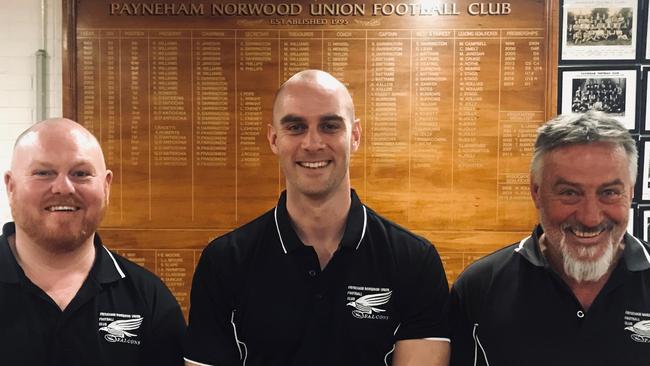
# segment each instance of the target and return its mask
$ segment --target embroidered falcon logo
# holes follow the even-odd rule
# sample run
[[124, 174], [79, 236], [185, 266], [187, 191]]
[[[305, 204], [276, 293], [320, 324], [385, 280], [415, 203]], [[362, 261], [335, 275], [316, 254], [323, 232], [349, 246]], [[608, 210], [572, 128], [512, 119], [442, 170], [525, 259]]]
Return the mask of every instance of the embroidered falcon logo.
[[111, 338], [125, 338], [125, 336], [130, 337], [134, 337], [137, 335], [132, 333], [128, 332], [129, 331], [138, 329], [141, 326], [143, 319], [141, 316], [140, 318], [117, 320], [112, 322], [106, 326], [99, 328], [100, 331], [106, 331], [107, 340], [109, 335], [111, 335]]
[[354, 301], [349, 302], [345, 305], [355, 308], [354, 312], [358, 314], [371, 314], [374, 312], [378, 313], [386, 311], [377, 307], [387, 303], [390, 299], [392, 291], [388, 292], [365, 295], [360, 297]]
[[641, 343], [650, 343], [650, 320], [643, 320], [645, 321], [640, 321], [631, 326], [624, 328], [624, 329], [632, 332], [631, 337], [634, 341]]

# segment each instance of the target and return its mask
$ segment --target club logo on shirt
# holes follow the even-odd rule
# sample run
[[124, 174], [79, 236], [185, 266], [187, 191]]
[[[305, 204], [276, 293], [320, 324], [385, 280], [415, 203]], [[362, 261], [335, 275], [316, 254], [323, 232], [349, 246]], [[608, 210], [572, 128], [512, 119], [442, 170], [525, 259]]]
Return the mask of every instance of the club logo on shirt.
[[391, 290], [387, 288], [368, 287], [360, 286], [347, 286], [347, 306], [353, 307], [352, 314], [355, 318], [362, 319], [388, 320], [390, 316], [382, 314], [387, 310], [382, 307], [389, 302], [392, 294]]
[[625, 330], [632, 332], [630, 336], [632, 340], [636, 342], [643, 343], [650, 343], [650, 313], [636, 312], [626, 310], [625, 313], [624, 320]]
[[136, 314], [126, 314], [116, 313], [100, 312], [98, 321], [99, 331], [105, 332], [104, 337], [105, 340], [112, 343], [122, 343], [138, 345], [141, 344], [136, 331], [138, 331], [143, 321], [143, 316]]

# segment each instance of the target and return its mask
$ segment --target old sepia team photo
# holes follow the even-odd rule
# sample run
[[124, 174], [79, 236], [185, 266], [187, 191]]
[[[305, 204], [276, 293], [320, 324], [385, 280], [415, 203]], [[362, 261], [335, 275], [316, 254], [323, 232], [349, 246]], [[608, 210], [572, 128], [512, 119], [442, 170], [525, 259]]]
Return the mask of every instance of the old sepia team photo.
[[624, 0], [614, 1], [609, 0], [595, 1], [586, 1], [564, 1], [562, 29], [562, 60], [632, 60], [636, 58], [637, 1]]

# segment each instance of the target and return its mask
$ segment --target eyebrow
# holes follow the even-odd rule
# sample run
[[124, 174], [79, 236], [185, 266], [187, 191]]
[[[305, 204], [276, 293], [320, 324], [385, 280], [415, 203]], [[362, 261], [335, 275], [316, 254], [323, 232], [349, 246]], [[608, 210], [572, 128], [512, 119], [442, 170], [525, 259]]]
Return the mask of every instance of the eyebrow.
[[[573, 182], [567, 180], [563, 178], [559, 178], [558, 181], [555, 182], [554, 186], [562, 185], [562, 184], [566, 185], [575, 186], [580, 186], [580, 184]], [[618, 185], [622, 185], [624, 184], [622, 180], [618, 178], [615, 179], [611, 181], [607, 182], [606, 182], [600, 185], [600, 187]]]
[[321, 122], [329, 122], [334, 121], [343, 122], [344, 120], [345, 119], [341, 116], [337, 114], [327, 114], [320, 117], [320, 119]]
[[[29, 164], [28, 169], [33, 169], [39, 167], [49, 169], [54, 169], [55, 167], [54, 165], [46, 161], [38, 160], [34, 160]], [[72, 167], [73, 170], [82, 166], [89, 166], [94, 170], [96, 169], [93, 164], [90, 160], [83, 159], [76, 162]]]
[[280, 124], [285, 124], [301, 122], [305, 122], [305, 120], [304, 118], [297, 115], [291, 114], [290, 114], [283, 116], [280, 120]]
[[[294, 114], [288, 114], [280, 119], [280, 124], [299, 123], [305, 122], [306, 120], [305, 118]], [[342, 122], [346, 120], [343, 117], [337, 114], [326, 114], [319, 117], [319, 122], [331, 122], [333, 121]]]

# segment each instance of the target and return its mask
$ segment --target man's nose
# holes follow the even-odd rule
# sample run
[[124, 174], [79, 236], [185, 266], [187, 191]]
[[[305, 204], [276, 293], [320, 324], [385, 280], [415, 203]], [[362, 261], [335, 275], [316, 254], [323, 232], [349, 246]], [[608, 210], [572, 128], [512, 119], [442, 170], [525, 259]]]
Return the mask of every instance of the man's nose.
[[317, 150], [322, 148], [323, 144], [322, 137], [320, 133], [317, 129], [310, 128], [305, 134], [302, 141], [302, 148], [306, 150]]
[[587, 227], [593, 227], [597, 226], [602, 223], [603, 219], [603, 211], [598, 197], [585, 197], [580, 204], [576, 213], [576, 217], [581, 224]]
[[52, 193], [57, 194], [70, 194], [75, 192], [75, 188], [73, 183], [68, 175], [64, 174], [59, 174], [52, 183]]

